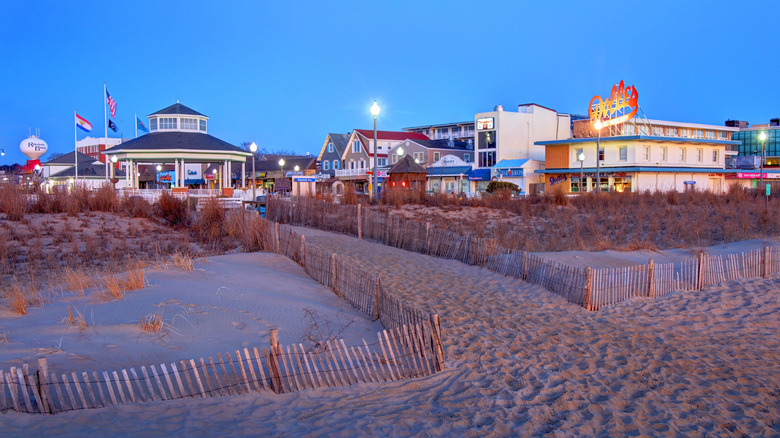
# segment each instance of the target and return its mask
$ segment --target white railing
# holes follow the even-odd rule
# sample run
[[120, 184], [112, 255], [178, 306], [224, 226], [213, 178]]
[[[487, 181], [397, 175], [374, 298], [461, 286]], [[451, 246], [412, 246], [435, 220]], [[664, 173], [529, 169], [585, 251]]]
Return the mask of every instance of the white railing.
[[368, 170], [368, 169], [364, 168], [362, 168], [357, 169], [348, 169], [336, 170], [336, 177], [355, 176], [359, 176], [366, 175]]

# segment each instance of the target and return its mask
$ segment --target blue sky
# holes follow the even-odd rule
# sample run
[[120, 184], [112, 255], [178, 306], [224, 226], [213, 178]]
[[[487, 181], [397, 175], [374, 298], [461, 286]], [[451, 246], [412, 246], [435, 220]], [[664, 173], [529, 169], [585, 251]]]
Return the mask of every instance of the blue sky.
[[236, 145], [251, 140], [270, 150], [318, 153], [327, 133], [372, 128], [369, 106], [375, 99], [380, 103], [379, 130], [397, 130], [410, 126], [472, 120], [475, 112], [491, 111], [499, 103], [509, 110], [529, 101], [567, 113], [585, 114], [592, 95], [608, 95], [612, 85], [622, 80], [637, 87], [640, 105], [648, 118], [721, 125], [729, 118], [759, 124], [780, 116], [779, 58], [777, 52], [780, 11], [772, 1], [665, 1], [645, 2], [523, 1], [265, 2], [161, 1], [105, 2], [3, 1], [0, 17], [0, 147], [7, 151], [0, 164], [26, 161], [17, 147], [30, 130], [39, 129], [52, 154], [74, 150], [74, 109], [94, 125], [92, 135], [103, 136], [103, 82], [117, 102], [117, 123], [123, 137], [134, 137], [134, 113], [142, 118], [178, 101], [210, 117], [208, 133]]

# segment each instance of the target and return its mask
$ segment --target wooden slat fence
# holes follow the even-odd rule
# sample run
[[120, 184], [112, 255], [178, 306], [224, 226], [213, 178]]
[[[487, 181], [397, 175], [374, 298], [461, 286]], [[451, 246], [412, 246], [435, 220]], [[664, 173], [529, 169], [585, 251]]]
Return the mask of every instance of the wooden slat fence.
[[[635, 297], [657, 298], [675, 291], [693, 291], [734, 279], [764, 277], [780, 272], [780, 247], [767, 247], [743, 253], [723, 256], [702, 254], [694, 259], [674, 263], [638, 265], [629, 267], [592, 269], [568, 266], [536, 255], [511, 250], [503, 247], [494, 240], [467, 235], [461, 235], [425, 223], [375, 210], [364, 209], [360, 206], [343, 206], [332, 203], [308, 199], [300, 203], [280, 201], [269, 203], [270, 219], [295, 225], [305, 225], [357, 236], [400, 248], [446, 259], [453, 259], [542, 286], [550, 291], [590, 310], [595, 310]], [[294, 216], [290, 211], [298, 208], [307, 208], [308, 212], [298, 211]], [[299, 222], [288, 221], [294, 217], [298, 218]], [[346, 226], [345, 222], [353, 223], [352, 227]], [[308, 218], [306, 223], [302, 223], [304, 217]]]
[[351, 385], [355, 383], [385, 382], [430, 375], [445, 368], [440, 347], [440, 327], [432, 320], [427, 324], [397, 327], [377, 333], [377, 340], [370, 343], [364, 340], [361, 345], [347, 346], [344, 340], [332, 340], [321, 348], [307, 350], [302, 344], [282, 345], [277, 342], [264, 348], [245, 348], [210, 357], [147, 366], [133, 367], [110, 371], [68, 372], [49, 372], [45, 358], [39, 359], [38, 368], [34, 372], [26, 363], [22, 368], [11, 367], [9, 371], [0, 371], [0, 412], [54, 413], [138, 402], [236, 395], [259, 391], [292, 392], [305, 389]]

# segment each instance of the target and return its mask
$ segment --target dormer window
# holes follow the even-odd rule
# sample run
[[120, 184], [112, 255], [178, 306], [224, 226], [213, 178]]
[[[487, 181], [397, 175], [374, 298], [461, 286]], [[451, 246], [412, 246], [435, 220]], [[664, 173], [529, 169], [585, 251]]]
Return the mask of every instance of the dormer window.
[[206, 120], [201, 119], [200, 121], [199, 119], [199, 130], [203, 132], [206, 132]]
[[151, 118], [150, 121], [150, 130], [152, 131], [156, 131], [158, 128], [157, 118]]

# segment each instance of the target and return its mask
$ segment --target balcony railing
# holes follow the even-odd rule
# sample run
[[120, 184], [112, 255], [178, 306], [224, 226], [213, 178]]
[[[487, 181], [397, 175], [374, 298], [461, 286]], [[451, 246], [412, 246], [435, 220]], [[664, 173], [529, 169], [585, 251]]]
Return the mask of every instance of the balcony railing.
[[335, 176], [338, 177], [361, 176], [367, 174], [368, 169], [364, 168], [359, 168], [357, 169], [346, 169], [336, 170], [336, 172]]

